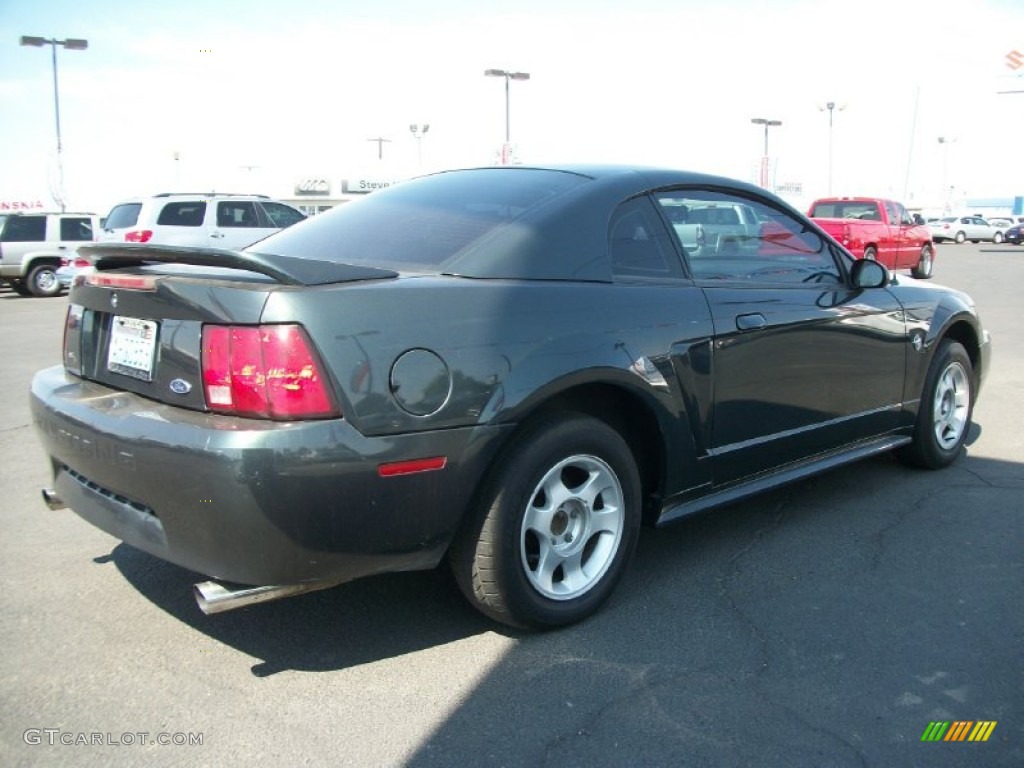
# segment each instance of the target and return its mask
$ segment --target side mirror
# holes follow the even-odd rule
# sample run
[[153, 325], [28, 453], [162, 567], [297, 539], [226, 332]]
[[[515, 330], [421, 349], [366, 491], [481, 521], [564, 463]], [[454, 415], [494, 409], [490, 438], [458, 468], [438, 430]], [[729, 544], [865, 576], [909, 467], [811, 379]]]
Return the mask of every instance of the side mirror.
[[920, 214], [914, 214], [913, 217], [914, 224], [919, 225], [925, 225], [926, 221], [924, 217]]
[[851, 272], [851, 280], [854, 287], [863, 289], [882, 288], [889, 284], [890, 276], [888, 269], [876, 261], [860, 259], [854, 262]]

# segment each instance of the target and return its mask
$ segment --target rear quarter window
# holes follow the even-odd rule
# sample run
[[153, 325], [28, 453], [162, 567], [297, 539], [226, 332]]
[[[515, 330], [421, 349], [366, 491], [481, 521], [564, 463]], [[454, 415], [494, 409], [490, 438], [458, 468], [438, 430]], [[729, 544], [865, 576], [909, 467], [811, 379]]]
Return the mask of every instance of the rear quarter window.
[[169, 202], [161, 210], [157, 220], [157, 225], [172, 226], [199, 227], [203, 225], [206, 209], [206, 201], [191, 201], [187, 202]]

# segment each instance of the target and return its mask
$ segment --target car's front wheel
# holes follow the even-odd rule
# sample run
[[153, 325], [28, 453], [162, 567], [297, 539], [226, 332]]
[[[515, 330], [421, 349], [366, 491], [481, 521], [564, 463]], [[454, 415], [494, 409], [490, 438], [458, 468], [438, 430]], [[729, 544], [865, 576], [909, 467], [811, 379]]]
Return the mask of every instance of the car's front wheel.
[[996, 232], [993, 237], [993, 242], [996, 244], [1001, 244], [1003, 241], [1003, 234], [1000, 232]]
[[872, 246], [868, 246], [864, 251], [863, 258], [870, 261], [877, 261], [877, 249]]
[[60, 294], [61, 288], [56, 272], [56, 267], [46, 264], [33, 267], [30, 271], [26, 279], [27, 288], [31, 295], [39, 297], [52, 297]]
[[933, 272], [934, 252], [931, 245], [926, 244], [922, 247], [918, 263], [912, 270], [912, 276], [919, 279], [927, 279], [931, 277]]
[[961, 244], [965, 242], [966, 238], [965, 233], [961, 231], [956, 233], [954, 240], [956, 244]]
[[450, 559], [459, 586], [470, 601], [487, 616], [513, 626], [534, 629], [554, 628], [577, 622], [594, 613], [610, 595], [626, 569], [637, 540], [640, 522], [641, 489], [638, 470], [629, 446], [618, 432], [603, 422], [588, 416], [569, 414], [539, 422], [519, 437], [486, 481], [478, 508], [453, 543]]
[[899, 450], [899, 457], [907, 463], [930, 469], [942, 468], [952, 463], [960, 454], [970, 428], [975, 393], [975, 379], [972, 363], [963, 345], [948, 338], [940, 342], [929, 368], [922, 394], [912, 443]]

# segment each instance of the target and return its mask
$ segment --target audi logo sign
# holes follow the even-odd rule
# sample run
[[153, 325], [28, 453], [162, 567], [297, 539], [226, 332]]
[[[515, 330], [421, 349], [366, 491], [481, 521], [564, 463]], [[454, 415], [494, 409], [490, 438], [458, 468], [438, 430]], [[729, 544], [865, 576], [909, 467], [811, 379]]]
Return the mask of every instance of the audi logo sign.
[[297, 182], [295, 186], [295, 195], [325, 195], [330, 193], [330, 184], [327, 179], [319, 178], [307, 178]]

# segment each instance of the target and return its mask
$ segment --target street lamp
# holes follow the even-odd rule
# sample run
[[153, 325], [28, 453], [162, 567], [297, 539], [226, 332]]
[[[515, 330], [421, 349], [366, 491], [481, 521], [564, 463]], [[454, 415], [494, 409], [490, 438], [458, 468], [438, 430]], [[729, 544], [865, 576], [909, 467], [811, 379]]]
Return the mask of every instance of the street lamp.
[[761, 118], [752, 118], [750, 123], [764, 126], [764, 152], [761, 165], [761, 186], [765, 188], [769, 187], [769, 165], [768, 142], [768, 133], [770, 127], [777, 127], [782, 125], [782, 121], [778, 120]]
[[943, 190], [946, 195], [946, 202], [944, 210], [946, 214], [950, 213], [952, 208], [951, 202], [952, 198], [952, 186], [947, 186], [948, 156], [948, 146], [957, 140], [954, 138], [939, 136], [938, 142], [942, 148], [943, 153], [942, 174], [942, 182]]
[[376, 138], [371, 138], [366, 141], [378, 143], [378, 159], [382, 159], [382, 153], [383, 143], [388, 142], [389, 144], [391, 140], [386, 138], [380, 137]]
[[497, 69], [487, 69], [484, 73], [485, 76], [498, 77], [504, 77], [505, 81], [505, 111], [506, 133], [505, 140], [506, 144], [510, 143], [509, 93], [509, 80], [530, 80], [530, 74], [523, 72], [513, 72]]
[[422, 166], [422, 148], [421, 141], [423, 136], [429, 129], [429, 124], [410, 124], [410, 130], [417, 141], [417, 152], [418, 164]]
[[23, 35], [19, 38], [21, 46], [42, 47], [50, 44], [52, 51], [52, 62], [57, 149], [58, 188], [60, 199], [61, 212], [65, 212], [64, 187], [62, 156], [62, 143], [60, 123], [57, 57], [56, 51], [58, 46], [71, 50], [86, 50], [88, 46], [88, 41], [84, 39], [67, 39], [63, 40]]
[[845, 109], [845, 105], [837, 105], [831, 101], [826, 103], [825, 107], [819, 107], [819, 111], [823, 111], [827, 109], [829, 116], [828, 160], [828, 194], [832, 195], [833, 175], [833, 112]]

